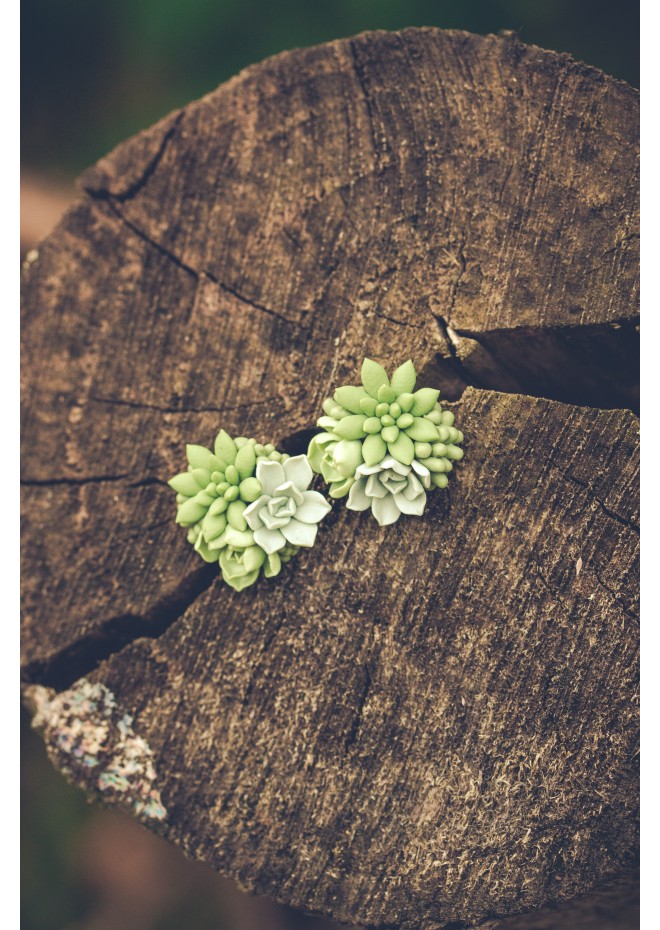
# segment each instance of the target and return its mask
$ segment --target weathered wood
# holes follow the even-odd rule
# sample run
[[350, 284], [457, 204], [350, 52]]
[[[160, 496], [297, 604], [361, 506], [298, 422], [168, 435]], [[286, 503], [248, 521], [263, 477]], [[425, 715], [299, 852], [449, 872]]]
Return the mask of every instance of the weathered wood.
[[[219, 427], [297, 448], [332, 385], [351, 380], [366, 352], [389, 366], [413, 356], [425, 382], [451, 389], [461, 381], [609, 406], [634, 404], [635, 265], [635, 94], [630, 88], [570, 59], [504, 39], [428, 30], [370, 34], [278, 57], [253, 68], [119, 148], [82, 178], [86, 193], [25, 270], [24, 674], [57, 765], [105, 800], [131, 808], [181, 846], [257, 892], [355, 924], [429, 928], [511, 914], [590, 891], [635, 863], [636, 839], [637, 422], [633, 414], [469, 387], [455, 407], [467, 453], [446, 494], [432, 494], [426, 516], [385, 529], [336, 505], [312, 551], [299, 556], [282, 577], [235, 595], [198, 559], [173, 522], [167, 478], [180, 467], [184, 441], [208, 442]], [[71, 714], [107, 734], [85, 767], [64, 750]], [[139, 795], [98, 781], [114, 771], [131, 739], [142, 741]], [[112, 693], [111, 710], [74, 703], [87, 691], [82, 676]], [[73, 712], [43, 687], [52, 685], [74, 700]], [[120, 738], [116, 722], [131, 714], [133, 736]], [[158, 794], [150, 813], [138, 808], [147, 789]], [[591, 347], [578, 365], [572, 346]]]

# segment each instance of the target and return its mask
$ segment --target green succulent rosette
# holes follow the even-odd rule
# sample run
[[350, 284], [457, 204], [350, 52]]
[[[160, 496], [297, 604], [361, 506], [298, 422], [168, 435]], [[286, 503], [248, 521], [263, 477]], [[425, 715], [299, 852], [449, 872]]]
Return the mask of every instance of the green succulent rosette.
[[324, 415], [316, 423], [323, 431], [313, 438], [307, 451], [312, 469], [325, 477], [332, 498], [349, 497], [348, 506], [353, 509], [366, 509], [366, 499], [371, 500], [373, 513], [382, 525], [396, 521], [401, 513], [422, 514], [426, 501], [426, 490], [446, 487], [454, 463], [463, 457], [463, 433], [454, 426], [454, 413], [444, 410], [439, 402], [439, 391], [431, 388], [415, 389], [417, 377], [413, 363], [410, 359], [393, 372], [391, 379], [381, 365], [370, 359], [364, 359], [361, 371], [362, 386], [342, 386], [323, 403]]
[[276, 450], [272, 444], [263, 445], [245, 437], [233, 438], [222, 429], [216, 437], [213, 451], [198, 445], [186, 445], [188, 469], [172, 478], [167, 484], [176, 492], [177, 522], [188, 529], [187, 539], [206, 562], [218, 562], [224, 581], [238, 591], [254, 583], [262, 572], [267, 578], [274, 577], [302, 546], [310, 547], [315, 541], [317, 524], [331, 508], [322, 495], [307, 489], [313, 473], [306, 456], [291, 457]]

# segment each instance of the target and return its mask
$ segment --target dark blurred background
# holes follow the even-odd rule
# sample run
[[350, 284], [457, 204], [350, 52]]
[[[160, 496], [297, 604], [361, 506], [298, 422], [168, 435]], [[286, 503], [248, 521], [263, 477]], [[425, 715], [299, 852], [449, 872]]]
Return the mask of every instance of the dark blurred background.
[[22, 79], [23, 245], [28, 249], [49, 230], [72, 195], [72, 178], [118, 143], [178, 107], [210, 91], [245, 66], [282, 50], [318, 43], [370, 29], [393, 29], [418, 25], [458, 28], [479, 33], [515, 30], [524, 42], [564, 51], [638, 87], [639, 8], [622, 0], [327, 0], [317, 3], [306, 0], [87, 0], [24, 0], [22, 24]]
[[[515, 30], [524, 42], [568, 53], [638, 87], [639, 73], [639, 16], [637, 6], [615, 0], [325, 0], [321, 3], [302, 0], [25, 0], [22, 9], [22, 172], [21, 251], [31, 249], [52, 228], [73, 195], [73, 177], [123, 139], [148, 126], [173, 109], [208, 92], [243, 67], [285, 49], [315, 44], [370, 29], [393, 29], [418, 25], [458, 28], [479, 33]], [[23, 721], [23, 930], [327, 930], [331, 925], [244, 895], [202, 865], [188, 862], [179, 851], [122, 816], [90, 805], [50, 767], [40, 742]]]
[[123, 139], [144, 128], [173, 109], [208, 92], [243, 67], [287, 48], [310, 45], [372, 29], [430, 25], [486, 33], [506, 28], [516, 30], [523, 41], [569, 53], [637, 86], [638, 76], [638, 16], [634, 5], [615, 0], [325, 0], [317, 3], [304, 0], [142, 0], [29, 0], [24, 3], [23, 36], [23, 155], [26, 163], [42, 170], [76, 174]]

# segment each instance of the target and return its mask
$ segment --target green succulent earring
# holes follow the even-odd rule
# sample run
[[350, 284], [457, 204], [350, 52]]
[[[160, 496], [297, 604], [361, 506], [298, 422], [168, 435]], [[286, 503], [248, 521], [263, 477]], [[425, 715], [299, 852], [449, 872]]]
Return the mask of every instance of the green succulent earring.
[[397, 368], [390, 379], [382, 366], [371, 359], [364, 359], [361, 371], [362, 386], [341, 386], [323, 403], [324, 415], [316, 423], [324, 431], [312, 438], [308, 451], [309, 464], [330, 484], [329, 494], [333, 499], [348, 496], [347, 508], [359, 511], [370, 509], [381, 527], [396, 522], [402, 514], [421, 516], [426, 506], [427, 491], [446, 488], [453, 463], [463, 458], [463, 433], [454, 427], [454, 413], [443, 410], [438, 400], [440, 391], [429, 388], [414, 390], [417, 376], [411, 359]]
[[272, 444], [263, 445], [245, 437], [233, 439], [222, 429], [216, 438], [213, 452], [199, 445], [187, 445], [188, 469], [167, 482], [176, 493], [177, 512], [176, 522], [188, 528], [188, 540], [206, 562], [219, 562], [224, 581], [238, 591], [256, 582], [262, 570], [267, 578], [274, 577], [301, 547], [311, 547], [315, 542], [318, 522], [332, 509], [322, 495], [308, 489], [314, 474], [306, 455], [290, 456], [277, 451]]

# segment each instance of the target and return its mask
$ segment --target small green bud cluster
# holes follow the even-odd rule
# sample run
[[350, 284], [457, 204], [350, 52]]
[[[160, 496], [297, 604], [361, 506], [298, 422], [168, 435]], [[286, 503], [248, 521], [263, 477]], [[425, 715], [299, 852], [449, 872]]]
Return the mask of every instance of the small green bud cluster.
[[243, 514], [248, 506], [259, 499], [263, 489], [256, 475], [257, 463], [265, 461], [281, 463], [288, 459], [288, 455], [278, 452], [272, 444], [262, 444], [245, 437], [233, 439], [222, 429], [215, 440], [213, 452], [199, 445], [186, 445], [188, 468], [167, 482], [176, 493], [177, 514], [176, 522], [188, 528], [188, 540], [206, 562], [219, 562], [226, 581], [239, 590], [256, 580], [262, 567], [268, 577], [278, 573], [282, 563], [287, 562], [299, 549], [291, 545], [269, 557], [254, 541], [253, 535]]
[[414, 391], [417, 376], [413, 363], [409, 360], [397, 369], [390, 379], [382, 366], [369, 359], [364, 359], [361, 372], [362, 386], [342, 386], [323, 403], [324, 415], [316, 423], [323, 431], [312, 439], [308, 452], [309, 464], [329, 482], [331, 497], [340, 498], [347, 495], [358, 475], [366, 474], [365, 468], [373, 468], [390, 456], [402, 465], [412, 467], [415, 461], [428, 469], [430, 486], [445, 488], [454, 463], [463, 457], [463, 433], [454, 426], [454, 413], [443, 410], [438, 400], [439, 391], [428, 387]]

